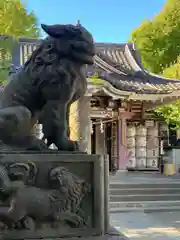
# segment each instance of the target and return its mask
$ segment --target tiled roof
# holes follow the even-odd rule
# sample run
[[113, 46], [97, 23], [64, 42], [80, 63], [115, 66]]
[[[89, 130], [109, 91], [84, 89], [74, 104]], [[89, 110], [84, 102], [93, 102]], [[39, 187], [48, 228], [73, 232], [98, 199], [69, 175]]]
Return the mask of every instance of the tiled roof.
[[[169, 79], [164, 78], [146, 71], [141, 63], [140, 56], [133, 43], [117, 44], [100, 43], [96, 43], [96, 50], [95, 63], [94, 67], [88, 67], [86, 71], [92, 73], [96, 72], [100, 73], [102, 79], [106, 80], [116, 88], [120, 90], [127, 91], [131, 91], [136, 93], [155, 94], [168, 94], [176, 90], [180, 90], [180, 81]], [[30, 39], [20, 38], [21, 56], [21, 64], [24, 64], [28, 57], [31, 53], [36, 47], [40, 40], [34, 39]]]
[[171, 79], [167, 79], [157, 75], [148, 72], [143, 66], [140, 60], [140, 56], [132, 43], [128, 43], [126, 44], [97, 44], [97, 52], [95, 58], [95, 65], [97, 70], [100, 74], [101, 78], [107, 81], [112, 84], [115, 88], [126, 91], [130, 91], [138, 93], [153, 94], [168, 94], [176, 90], [180, 90], [180, 81]]

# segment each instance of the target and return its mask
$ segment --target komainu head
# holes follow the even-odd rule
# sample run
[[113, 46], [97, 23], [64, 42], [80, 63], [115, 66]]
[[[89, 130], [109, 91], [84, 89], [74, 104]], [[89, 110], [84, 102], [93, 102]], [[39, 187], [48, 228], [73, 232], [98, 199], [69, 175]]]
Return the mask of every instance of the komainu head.
[[[38, 80], [38, 84], [49, 81], [59, 81], [69, 74], [72, 76], [72, 79], [76, 79], [80, 74], [79, 68], [80, 69], [87, 64], [93, 64], [95, 52], [95, 47], [92, 35], [83, 27], [81, 25], [77, 26], [71, 25], [53, 25], [49, 26], [43, 24], [42, 26], [43, 30], [49, 35], [44, 39], [42, 40], [30, 57], [26, 62], [23, 67], [22, 71], [27, 74], [28, 78], [32, 79], [34, 85]], [[85, 80], [86, 76], [85, 77], [83, 73], [82, 79]]]
[[53, 169], [52, 169], [49, 174], [49, 178], [50, 182], [55, 183], [57, 183], [58, 188], [63, 192], [65, 193], [66, 192], [71, 195], [75, 194], [75, 192], [77, 196], [82, 197], [88, 193], [89, 192], [91, 192], [91, 188], [90, 184], [85, 181], [85, 180], [80, 178], [76, 175], [68, 170], [67, 168], [63, 167], [57, 167]]
[[58, 66], [60, 61], [64, 59], [67, 59], [75, 63], [79, 63], [81, 65], [89, 64], [93, 64], [93, 60], [95, 53], [95, 47], [92, 35], [82, 26], [66, 25], [52, 25], [50, 26], [42, 24], [42, 29], [49, 35], [45, 39], [41, 41], [39, 45], [25, 64], [25, 66], [32, 62], [40, 67], [45, 63], [48, 64], [53, 64]]
[[50, 26], [42, 24], [43, 25], [41, 25], [43, 29], [49, 36], [50, 37], [46, 40], [49, 41], [54, 42], [55, 46], [54, 47], [58, 50], [59, 54], [63, 54], [61, 56], [67, 57], [71, 59], [72, 60], [77, 61], [83, 64], [93, 64], [93, 58], [95, 53], [93, 37], [92, 36], [84, 27], [80, 25], [76, 26], [72, 25], [54, 25]]

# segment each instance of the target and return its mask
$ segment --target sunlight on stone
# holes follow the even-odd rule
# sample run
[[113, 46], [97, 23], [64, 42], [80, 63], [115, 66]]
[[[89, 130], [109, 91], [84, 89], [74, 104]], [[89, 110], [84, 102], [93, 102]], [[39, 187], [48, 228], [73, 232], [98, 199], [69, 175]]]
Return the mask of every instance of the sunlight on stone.
[[[124, 230], [123, 228], [123, 233], [127, 235], [127, 236], [132, 238], [132, 237], [136, 239], [143, 237], [152, 237], [153, 240], [156, 237], [179, 237], [180, 239], [180, 231], [174, 228], [153, 228], [135, 229], [129, 229], [125, 228]], [[115, 228], [122, 231], [122, 228], [118, 227]], [[148, 238], [150, 240], [151, 238], [150, 239]]]

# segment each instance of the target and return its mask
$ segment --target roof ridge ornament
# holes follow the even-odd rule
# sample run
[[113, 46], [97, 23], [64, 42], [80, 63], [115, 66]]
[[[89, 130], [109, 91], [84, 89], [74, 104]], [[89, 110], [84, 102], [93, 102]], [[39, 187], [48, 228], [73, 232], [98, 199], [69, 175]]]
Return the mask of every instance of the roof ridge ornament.
[[81, 26], [80, 20], [77, 20], [76, 26]]
[[136, 45], [136, 40], [132, 41], [132, 47], [135, 52], [137, 50]]

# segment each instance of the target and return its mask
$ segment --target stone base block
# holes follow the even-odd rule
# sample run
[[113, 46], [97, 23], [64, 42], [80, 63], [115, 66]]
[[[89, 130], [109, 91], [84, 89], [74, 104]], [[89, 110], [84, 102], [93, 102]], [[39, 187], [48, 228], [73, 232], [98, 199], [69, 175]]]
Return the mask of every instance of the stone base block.
[[63, 154], [59, 152], [50, 153], [20, 152], [6, 152], [0, 153], [0, 237], [4, 239], [53, 239], [78, 237], [103, 236], [108, 230], [109, 225], [108, 210], [108, 160], [106, 156], [79, 154]]

